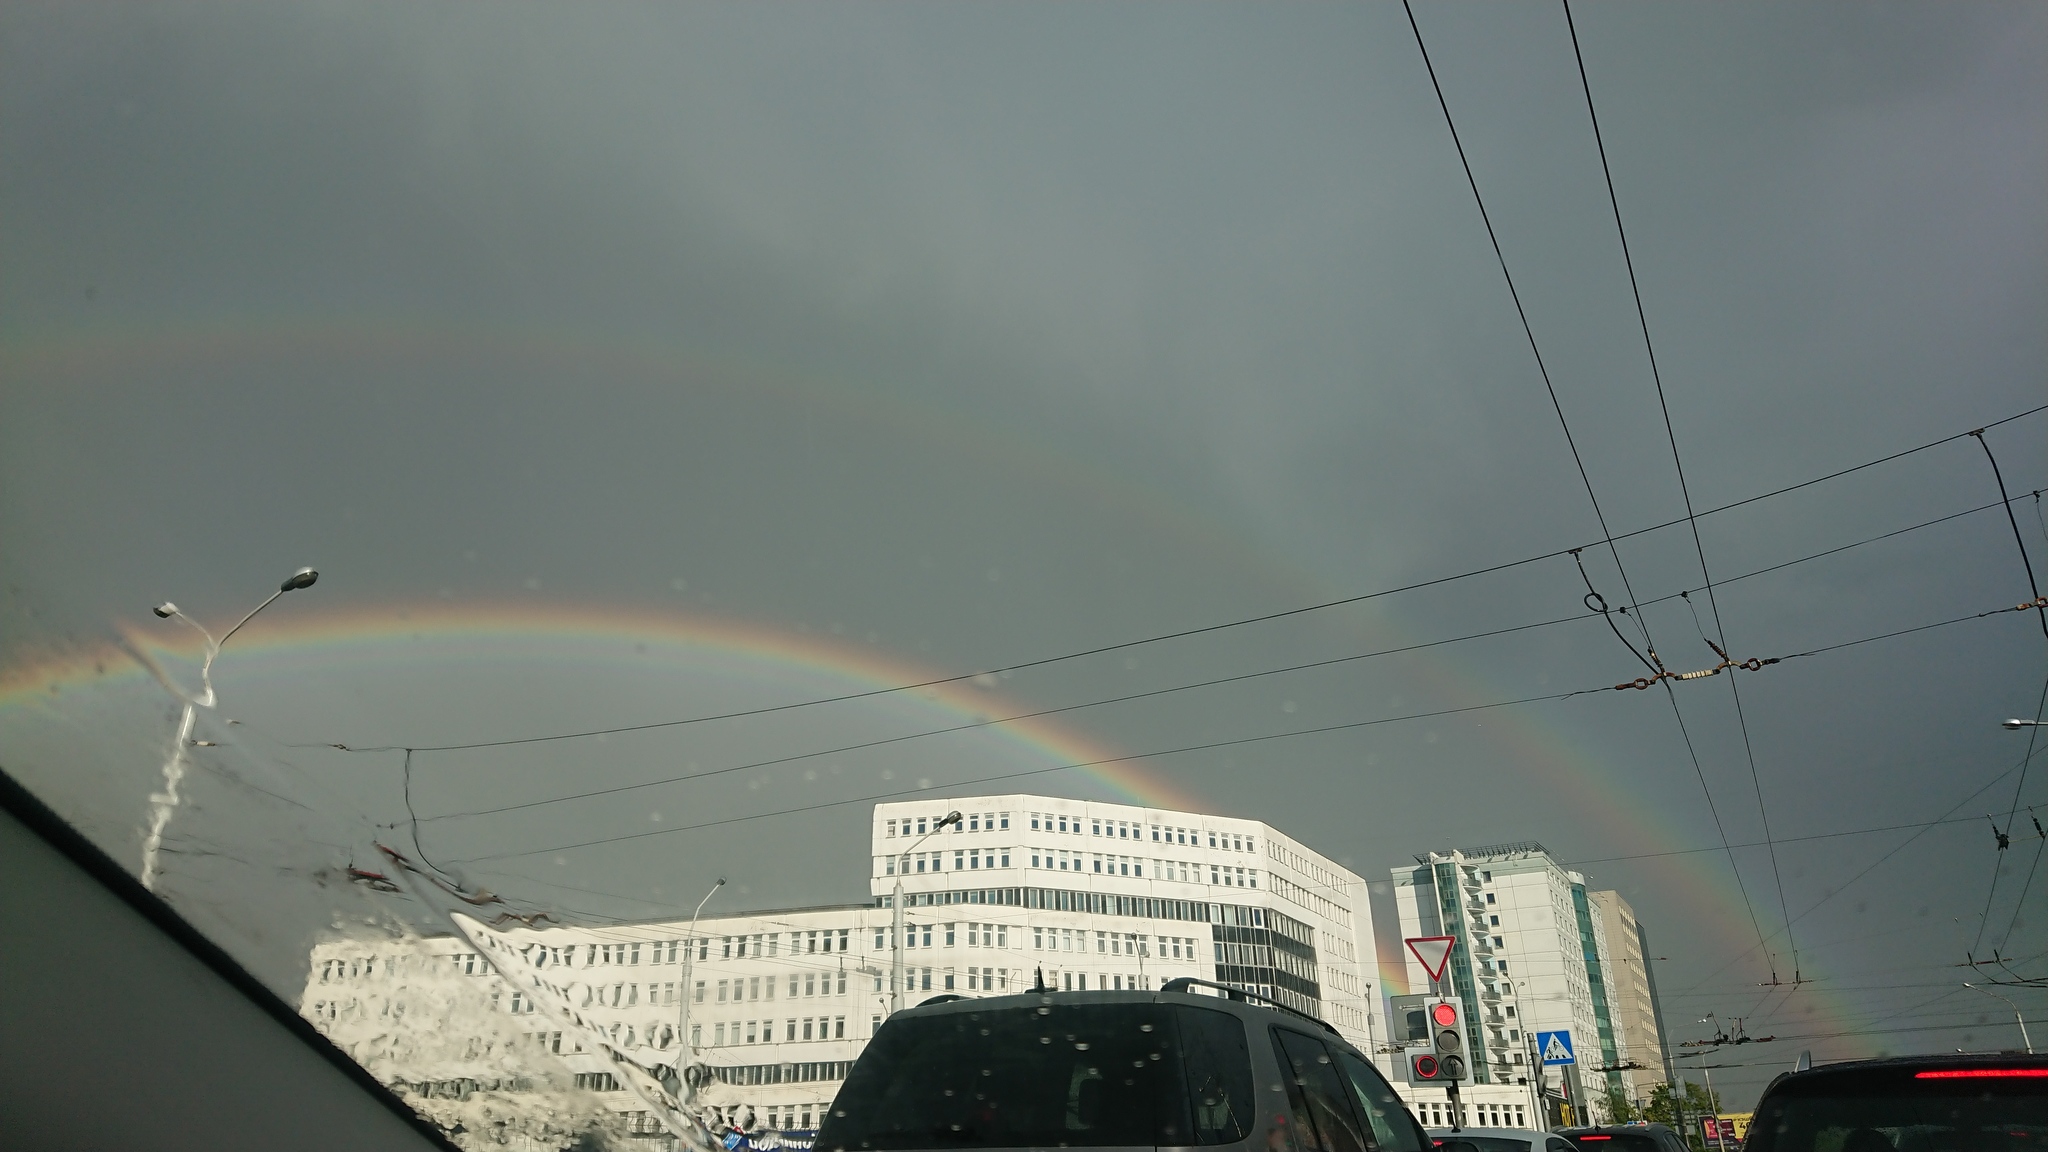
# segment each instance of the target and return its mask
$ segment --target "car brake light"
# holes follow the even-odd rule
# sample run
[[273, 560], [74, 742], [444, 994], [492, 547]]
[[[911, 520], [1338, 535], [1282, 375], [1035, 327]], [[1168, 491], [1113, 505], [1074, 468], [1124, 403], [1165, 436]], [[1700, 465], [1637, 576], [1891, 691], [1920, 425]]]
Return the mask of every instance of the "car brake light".
[[1608, 1135], [1581, 1135], [1575, 1139], [1586, 1141], [1607, 1141], [1613, 1138]]
[[1993, 1068], [1981, 1069], [1929, 1070], [1915, 1073], [1915, 1079], [1969, 1079], [1992, 1078], [2048, 1078], [2048, 1068]]

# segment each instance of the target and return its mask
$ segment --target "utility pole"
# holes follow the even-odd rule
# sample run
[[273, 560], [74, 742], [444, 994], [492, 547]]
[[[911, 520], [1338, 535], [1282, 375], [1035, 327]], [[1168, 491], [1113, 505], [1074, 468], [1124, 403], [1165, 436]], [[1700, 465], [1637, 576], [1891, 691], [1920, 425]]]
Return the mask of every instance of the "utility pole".
[[692, 977], [698, 941], [695, 935], [699, 918], [706, 903], [727, 881], [721, 876], [699, 902], [690, 923], [689, 934], [685, 941], [685, 951], [679, 987], [678, 1052], [675, 1074], [678, 1082], [677, 1095], [679, 1100], [687, 1105], [694, 1092], [688, 1080], [688, 1067], [694, 1056], [694, 1047], [689, 1038], [689, 1020], [692, 997]]
[[900, 1011], [903, 1005], [904, 968], [903, 963], [903, 934], [905, 929], [903, 877], [909, 857], [930, 837], [949, 825], [958, 825], [962, 819], [961, 811], [953, 810], [935, 822], [929, 831], [917, 839], [909, 848], [898, 854], [892, 904], [892, 957], [890, 1003], [890, 1015]]

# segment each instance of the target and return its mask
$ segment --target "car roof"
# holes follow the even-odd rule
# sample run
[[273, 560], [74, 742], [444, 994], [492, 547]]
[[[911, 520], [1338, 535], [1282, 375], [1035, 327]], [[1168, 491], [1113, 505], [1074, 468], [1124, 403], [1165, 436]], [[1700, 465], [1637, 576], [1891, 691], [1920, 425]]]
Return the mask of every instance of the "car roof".
[[1352, 1048], [1331, 1026], [1320, 1020], [1282, 1008], [1219, 996], [1180, 991], [1065, 991], [1050, 990], [988, 997], [935, 996], [893, 1015], [891, 1019], [1040, 1007], [1123, 1004], [1181, 1004], [1230, 1013], [1253, 1023], [1290, 1025], [1298, 1030], [1318, 1029], [1329, 1038]]
[[1552, 1133], [1534, 1129], [1503, 1127], [1483, 1127], [1467, 1126], [1455, 1131], [1446, 1127], [1426, 1127], [1425, 1132], [1433, 1138], [1440, 1137], [1455, 1138], [1465, 1136], [1520, 1138], [1535, 1138], [1539, 1140], [1548, 1138]]
[[2021, 1052], [1998, 1052], [1994, 1053], [1958, 1053], [1884, 1057], [1829, 1063], [1802, 1070], [1782, 1073], [1769, 1084], [1762, 1095], [1765, 1099], [1777, 1092], [1823, 1087], [1828, 1079], [1889, 1072], [1904, 1073], [1921, 1070], [1958, 1070], [2011, 1067], [2048, 1069], [2048, 1055], [2032, 1055]]

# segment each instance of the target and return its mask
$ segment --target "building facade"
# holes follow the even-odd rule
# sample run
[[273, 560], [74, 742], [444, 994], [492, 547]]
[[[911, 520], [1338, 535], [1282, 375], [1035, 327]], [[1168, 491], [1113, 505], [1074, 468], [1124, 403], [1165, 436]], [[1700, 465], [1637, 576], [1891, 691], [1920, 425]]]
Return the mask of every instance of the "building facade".
[[[885, 804], [872, 811], [871, 903], [710, 917], [593, 927], [510, 928], [505, 939], [567, 995], [593, 1030], [584, 1033], [551, 1020], [458, 937], [412, 940], [333, 939], [316, 947], [301, 1010], [362, 1064], [433, 1112], [487, 1097], [495, 1124], [520, 1111], [521, 1098], [547, 1097], [546, 1114], [612, 1113], [625, 1132], [666, 1142], [594, 1051], [602, 1043], [666, 1073], [680, 1067], [708, 1124], [800, 1131], [815, 1127], [855, 1058], [892, 1008], [940, 995], [995, 996], [1032, 989], [1152, 989], [1183, 975], [1253, 990], [1326, 1021], [1393, 1075], [1366, 958], [1375, 955], [1363, 879], [1260, 821], [1049, 797], [1013, 795]], [[935, 831], [942, 816], [957, 809], [962, 821]]]
[[1654, 1086], [1671, 1080], [1670, 1058], [1665, 1040], [1647, 934], [1628, 902], [1617, 891], [1589, 891], [1588, 898], [1610, 950], [1608, 997], [1613, 1010], [1612, 1017], [1625, 1067], [1621, 1076], [1626, 1096], [1639, 1105], [1646, 1103]]
[[[1545, 1086], [1535, 1033], [1569, 1030], [1578, 1062], [1553, 1074], [1570, 1076], [1570, 1096], [1588, 1120], [1609, 1120], [1608, 1090], [1626, 1090], [1617, 1068], [1626, 1062], [1626, 1049], [1612, 1009], [1613, 953], [1582, 876], [1559, 865], [1539, 843], [1527, 842], [1430, 853], [1392, 871], [1390, 916], [1398, 920], [1402, 937], [1446, 935], [1456, 938], [1441, 989], [1462, 1002], [1477, 1083], [1504, 1085]], [[1411, 955], [1405, 959], [1410, 989], [1425, 990], [1431, 982]]]

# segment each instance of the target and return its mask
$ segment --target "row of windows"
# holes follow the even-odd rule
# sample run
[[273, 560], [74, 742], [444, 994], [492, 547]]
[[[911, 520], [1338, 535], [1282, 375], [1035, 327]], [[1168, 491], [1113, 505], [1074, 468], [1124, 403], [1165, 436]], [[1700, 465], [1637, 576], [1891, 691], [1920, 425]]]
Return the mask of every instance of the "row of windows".
[[[318, 978], [319, 983], [329, 983], [370, 976], [375, 973], [378, 957], [372, 956], [329, 959], [322, 963]], [[385, 971], [387, 975], [396, 970], [396, 957], [385, 957]]]
[[[1201, 846], [1205, 833], [1196, 829], [1096, 817], [1085, 818], [1053, 813], [1029, 813], [1030, 830], [1077, 834], [1132, 840], [1146, 840], [1148, 831], [1150, 842]], [[1256, 838], [1235, 832], [1210, 830], [1206, 834], [1207, 846], [1214, 849], [1250, 852], [1256, 850]]]
[[[953, 922], [937, 925], [906, 924], [904, 943], [906, 949], [956, 946], [961, 927]], [[967, 946], [1008, 948], [1008, 925], [971, 923], [964, 926]], [[874, 930], [874, 946], [877, 951], [887, 949], [890, 934], [893, 930], [890, 926], [878, 925]]]
[[[851, 929], [835, 929], [795, 931], [788, 933], [788, 952], [791, 956], [848, 951]], [[718, 944], [720, 958], [776, 957], [782, 948], [782, 933], [756, 933], [754, 934], [722, 937]], [[712, 941], [708, 937], [699, 941], [697, 959], [709, 960]]]
[[[927, 834], [943, 815], [891, 818], [885, 821], [884, 832], [886, 838], [907, 837]], [[950, 827], [953, 833], [1007, 830], [1010, 826], [1010, 813], [967, 813], [960, 822]]]
[[[712, 1047], [732, 1045], [776, 1042], [776, 1020], [769, 1019], [712, 1024]], [[785, 1043], [805, 1040], [845, 1039], [846, 1034], [846, 1016], [789, 1018], [783, 1021]], [[691, 1029], [693, 1046], [702, 1046], [703, 1025], [693, 1025]]]
[[[774, 1000], [781, 977], [772, 975], [720, 980], [716, 982], [716, 1002]], [[799, 973], [793, 972], [787, 976], [787, 999], [846, 993], [846, 975], [844, 971], [838, 973], [812, 971]], [[695, 1002], [704, 1002], [706, 994], [706, 981], [695, 981], [693, 996]]]
[[[944, 871], [945, 851], [906, 854], [881, 858], [882, 875], [897, 875], [899, 858], [903, 874]], [[967, 848], [953, 851], [953, 871], [961, 871], [1010, 867], [1010, 852], [1006, 849]]]

